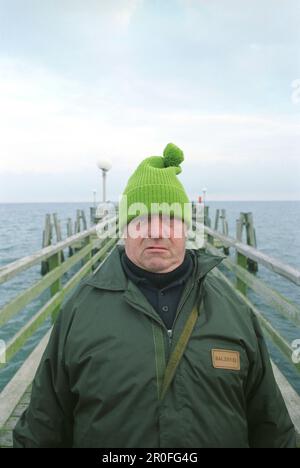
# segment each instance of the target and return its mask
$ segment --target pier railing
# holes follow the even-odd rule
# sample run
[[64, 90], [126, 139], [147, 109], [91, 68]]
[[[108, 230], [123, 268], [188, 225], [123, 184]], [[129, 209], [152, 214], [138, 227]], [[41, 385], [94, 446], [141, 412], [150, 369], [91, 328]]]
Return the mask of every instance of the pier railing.
[[[0, 326], [4, 325], [38, 297], [45, 291], [50, 289], [51, 297], [46, 303], [21, 329], [7, 344], [6, 349], [6, 363], [10, 361], [15, 354], [21, 349], [24, 344], [51, 314], [54, 318], [62, 303], [66, 295], [73, 291], [74, 289], [87, 274], [91, 273], [95, 264], [100, 261], [116, 242], [116, 238], [110, 239], [110, 231], [106, 229], [104, 237], [99, 239], [96, 232], [96, 228], [91, 228], [53, 246], [45, 248], [34, 254], [24, 258], [0, 269], [0, 284], [6, 282], [27, 269], [43, 261], [47, 261], [49, 265], [49, 273], [31, 287], [23, 292], [2, 308], [0, 312]], [[70, 269], [81, 262], [81, 267], [63, 287], [61, 280], [64, 274], [70, 271]], [[61, 260], [61, 254], [66, 247], [72, 247], [77, 251], [69, 259], [63, 262]], [[107, 221], [103, 221], [103, 226], [97, 226], [97, 231], [107, 227]], [[114, 218], [108, 222], [113, 225]]]
[[[300, 306], [274, 289], [255, 273], [251, 272], [251, 265], [250, 261], [266, 268], [271, 272], [281, 276], [296, 286], [300, 286], [300, 271], [270, 256], [227, 235], [222, 234], [204, 225], [206, 241], [206, 250], [216, 255], [223, 255], [220, 250], [229, 254], [229, 249], [234, 249], [234, 255], [232, 259], [229, 255], [222, 260], [222, 265], [231, 275], [232, 279], [218, 268], [213, 270], [213, 274], [223, 279], [255, 313], [262, 327], [265, 337], [269, 339], [281, 354], [289, 363], [300, 378], [300, 360], [295, 353], [296, 347], [283, 336], [281, 330], [276, 329], [273, 322], [248, 297], [249, 290], [253, 291], [265, 305], [270, 307], [284, 317], [295, 331], [299, 330], [299, 341], [300, 339]], [[300, 397], [280, 371], [277, 366], [273, 363], [274, 372], [292, 418], [297, 430], [299, 447], [300, 445]], [[291, 359], [294, 354], [295, 360]]]
[[[110, 217], [105, 219], [95, 227], [70, 237], [54, 246], [47, 247], [34, 254], [15, 262], [0, 269], [0, 284], [3, 284], [35, 265], [42, 263], [48, 273], [29, 288], [10, 301], [0, 312], [0, 327], [16, 316], [28, 305], [45, 291], [50, 291], [50, 299], [37, 311], [8, 343], [6, 351], [6, 361], [10, 361], [17, 352], [23, 348], [29, 338], [38, 330], [48, 317], [52, 317], [54, 321], [66, 296], [72, 293], [81, 280], [89, 274], [104, 260], [106, 256], [115, 246], [118, 240], [115, 236], [115, 226], [116, 218]], [[300, 272], [235, 239], [204, 226], [206, 240], [205, 248], [213, 254], [220, 255], [220, 249], [227, 253], [233, 248], [236, 254], [235, 262], [228, 255], [221, 264], [235, 277], [234, 283], [217, 267], [212, 272], [227, 282], [244, 301], [251, 307], [258, 318], [267, 337], [271, 339], [285, 357], [291, 362], [293, 347], [251, 301], [247, 295], [248, 288], [262, 296], [266, 303], [275, 308], [292, 323], [299, 326], [300, 320], [300, 312], [299, 307], [273, 289], [254, 274], [248, 271], [249, 259], [286, 278], [296, 285], [300, 286]], [[4, 389], [0, 394], [0, 447], [12, 447], [12, 430], [21, 414], [27, 406], [30, 398], [31, 385], [42, 354], [47, 344], [51, 330], [49, 330]], [[300, 446], [300, 397], [280, 371], [273, 363], [275, 376], [297, 430]], [[71, 248], [73, 255], [62, 262], [62, 251]], [[65, 274], [70, 272], [76, 265], [77, 269], [64, 285], [62, 280]], [[191, 239], [187, 248], [199, 248], [197, 242]], [[197, 232], [203, 232], [203, 225], [193, 225]], [[297, 373], [300, 371], [300, 364], [293, 364]], [[99, 239], [97, 232], [102, 234]]]
[[[114, 246], [118, 240], [116, 236], [116, 230], [117, 220], [115, 216], [105, 219], [96, 226], [74, 235], [52, 246], [47, 247], [33, 254], [0, 268], [0, 285], [6, 283], [36, 265], [47, 265], [48, 273], [27, 289], [23, 291], [4, 306], [0, 311], [0, 327], [4, 326], [12, 319], [17, 317], [23, 310], [44, 293], [49, 292], [46, 301], [43, 305], [21, 328], [9, 341], [6, 345], [5, 354], [5, 364], [0, 364], [0, 373], [4, 365], [6, 366], [50, 316], [54, 321], [66, 296], [72, 293], [83, 278], [90, 274], [105, 257]], [[49, 337], [49, 332], [0, 394], [0, 446], [11, 445], [11, 426], [17, 417], [14, 413], [28, 390], [40, 359]], [[72, 248], [72, 256], [63, 261], [63, 250]], [[66, 278], [63, 285], [63, 278]]]

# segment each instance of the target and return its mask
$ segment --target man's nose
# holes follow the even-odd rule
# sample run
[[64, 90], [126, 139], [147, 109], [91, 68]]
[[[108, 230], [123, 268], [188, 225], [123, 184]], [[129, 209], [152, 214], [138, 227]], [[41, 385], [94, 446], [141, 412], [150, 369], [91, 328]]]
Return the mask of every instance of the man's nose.
[[164, 232], [162, 220], [151, 220], [149, 223], [149, 227], [148, 234], [150, 238], [163, 238]]

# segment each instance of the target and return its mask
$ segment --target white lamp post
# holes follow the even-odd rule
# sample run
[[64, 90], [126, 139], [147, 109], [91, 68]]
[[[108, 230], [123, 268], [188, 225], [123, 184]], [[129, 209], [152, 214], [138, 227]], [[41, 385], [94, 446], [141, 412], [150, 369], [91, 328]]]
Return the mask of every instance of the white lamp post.
[[107, 202], [106, 201], [106, 177], [107, 173], [111, 168], [112, 167], [111, 163], [107, 160], [102, 159], [97, 162], [98, 169], [102, 170], [103, 186], [103, 203]]
[[96, 198], [97, 194], [97, 192], [94, 188], [93, 193], [93, 204], [96, 209], [97, 202]]

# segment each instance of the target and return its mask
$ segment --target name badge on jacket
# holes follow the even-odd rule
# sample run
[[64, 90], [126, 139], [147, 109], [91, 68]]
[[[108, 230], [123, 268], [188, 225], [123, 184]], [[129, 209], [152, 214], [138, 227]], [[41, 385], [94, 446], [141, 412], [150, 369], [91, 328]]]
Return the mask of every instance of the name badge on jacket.
[[213, 367], [217, 369], [223, 369], [240, 371], [241, 367], [240, 362], [240, 353], [236, 351], [227, 350], [223, 349], [212, 349], [212, 359]]

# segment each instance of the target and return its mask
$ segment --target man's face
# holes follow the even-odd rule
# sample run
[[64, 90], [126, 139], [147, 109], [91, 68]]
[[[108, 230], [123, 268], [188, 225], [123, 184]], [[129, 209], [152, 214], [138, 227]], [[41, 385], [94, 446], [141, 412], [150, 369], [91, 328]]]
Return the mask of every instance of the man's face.
[[183, 221], [180, 219], [162, 215], [153, 215], [149, 216], [142, 216], [133, 220], [127, 227], [125, 233], [125, 250], [129, 259], [139, 267], [151, 272], [160, 273], [166, 273], [172, 271], [183, 263], [185, 255], [187, 228]]

